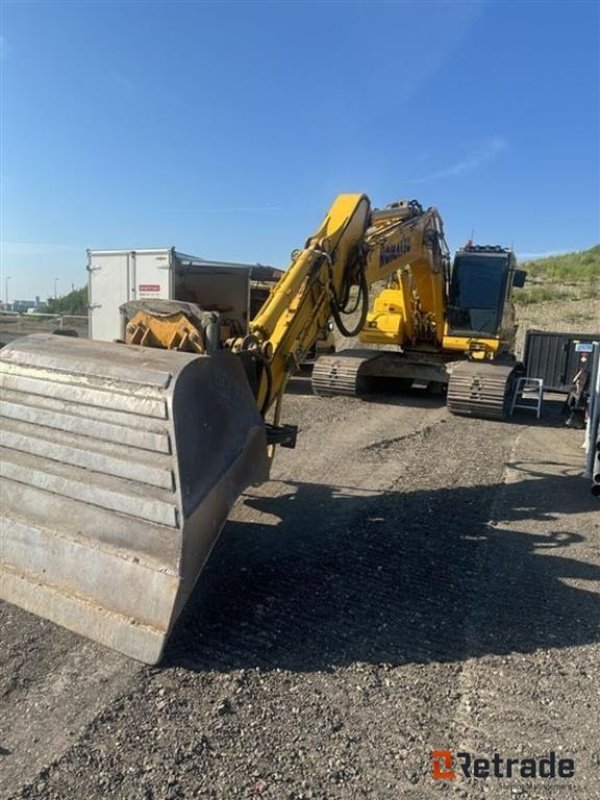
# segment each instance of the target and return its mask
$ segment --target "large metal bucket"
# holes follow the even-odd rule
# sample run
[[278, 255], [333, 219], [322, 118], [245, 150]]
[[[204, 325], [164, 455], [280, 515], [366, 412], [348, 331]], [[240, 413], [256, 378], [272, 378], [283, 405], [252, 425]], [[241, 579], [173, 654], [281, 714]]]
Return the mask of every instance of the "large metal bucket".
[[172, 626], [187, 599], [236, 498], [246, 486], [269, 477], [265, 430], [239, 359], [227, 352], [201, 356], [40, 334], [21, 338], [0, 350], [1, 423], [0, 438], [0, 597], [143, 662], [158, 663]]

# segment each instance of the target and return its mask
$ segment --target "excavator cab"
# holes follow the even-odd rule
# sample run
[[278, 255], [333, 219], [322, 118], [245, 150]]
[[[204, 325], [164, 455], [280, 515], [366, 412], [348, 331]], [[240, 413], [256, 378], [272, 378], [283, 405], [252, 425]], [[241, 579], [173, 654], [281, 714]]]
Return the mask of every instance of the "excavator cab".
[[516, 329], [514, 307], [512, 301], [512, 288], [524, 286], [526, 272], [517, 269], [515, 255], [511, 249], [498, 246], [475, 245], [468, 243], [465, 247], [458, 250], [453, 263], [448, 287], [446, 321], [443, 345], [445, 350], [467, 353], [478, 359], [494, 359], [499, 356], [513, 352]]
[[457, 252], [454, 261], [449, 285], [447, 318], [449, 336], [465, 337], [497, 337], [502, 329], [508, 309], [512, 285], [520, 286], [524, 284], [525, 272], [516, 268], [516, 261], [513, 250], [497, 247], [468, 245]]

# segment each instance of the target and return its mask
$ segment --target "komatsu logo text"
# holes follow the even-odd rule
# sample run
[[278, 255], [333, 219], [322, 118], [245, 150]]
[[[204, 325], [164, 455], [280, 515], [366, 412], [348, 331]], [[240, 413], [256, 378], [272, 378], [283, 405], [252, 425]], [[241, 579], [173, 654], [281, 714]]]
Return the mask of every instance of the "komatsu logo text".
[[395, 259], [410, 252], [410, 239], [406, 237], [399, 241], [386, 245], [381, 250], [380, 261], [382, 268]]

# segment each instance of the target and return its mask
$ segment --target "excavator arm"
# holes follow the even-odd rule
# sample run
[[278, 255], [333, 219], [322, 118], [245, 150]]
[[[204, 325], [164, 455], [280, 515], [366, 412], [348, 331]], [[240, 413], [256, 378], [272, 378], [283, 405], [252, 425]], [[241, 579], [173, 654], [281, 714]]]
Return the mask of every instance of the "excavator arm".
[[318, 230], [307, 242], [303, 249], [294, 253], [291, 264], [250, 325], [250, 335], [232, 343], [232, 351], [257, 354], [261, 368], [257, 396], [258, 407], [265, 413], [276, 401], [280, 402], [287, 382], [292, 374], [298, 370], [301, 363], [334, 312], [341, 312], [354, 285], [359, 291], [365, 268], [364, 236], [370, 220], [370, 206], [368, 198], [361, 194], [346, 194], [337, 197]]

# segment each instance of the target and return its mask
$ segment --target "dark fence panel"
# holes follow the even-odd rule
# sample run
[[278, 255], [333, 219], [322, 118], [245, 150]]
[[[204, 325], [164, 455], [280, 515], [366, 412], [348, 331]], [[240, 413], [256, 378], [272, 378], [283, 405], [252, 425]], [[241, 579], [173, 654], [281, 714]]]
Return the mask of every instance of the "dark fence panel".
[[545, 390], [568, 393], [574, 376], [578, 370], [580, 354], [575, 351], [576, 342], [600, 341], [600, 333], [596, 334], [564, 332], [552, 332], [533, 330], [529, 330], [526, 335], [524, 359], [528, 377], [543, 378]]

